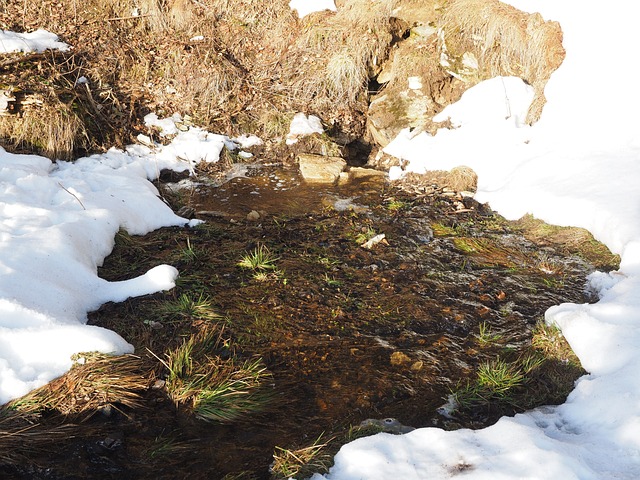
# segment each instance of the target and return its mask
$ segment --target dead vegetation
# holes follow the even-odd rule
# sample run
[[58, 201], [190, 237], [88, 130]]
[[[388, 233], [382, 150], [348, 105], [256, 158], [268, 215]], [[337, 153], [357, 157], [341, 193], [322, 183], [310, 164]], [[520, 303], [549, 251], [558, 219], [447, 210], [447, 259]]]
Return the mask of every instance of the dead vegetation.
[[[424, 119], [460, 96], [461, 88], [451, 87], [463, 55], [474, 55], [478, 63], [477, 76], [464, 78], [472, 83], [499, 74], [519, 75], [534, 86], [538, 95], [529, 113], [529, 121], [536, 121], [544, 102], [543, 86], [564, 57], [559, 26], [492, 0], [452, 0], [441, 9], [434, 3], [393, 0], [338, 0], [336, 12], [317, 12], [300, 19], [284, 0], [265, 3], [254, 0], [119, 0], [112, 2], [101, 0], [26, 3], [19, 0], [8, 0], [0, 5], [0, 27], [20, 31], [44, 28], [54, 32], [73, 47], [67, 54], [23, 55], [7, 69], [0, 66], [1, 82], [24, 91], [23, 98], [33, 100], [15, 114], [0, 119], [0, 135], [12, 148], [64, 159], [130, 142], [144, 114], [153, 111], [161, 115], [190, 114], [194, 123], [225, 134], [254, 133], [285, 149], [280, 142], [286, 133], [287, 122], [297, 111], [321, 116], [333, 140], [342, 146], [363, 138], [370, 97], [369, 82], [379, 74], [391, 51], [414, 26], [429, 23], [443, 30], [441, 47], [452, 63], [447, 70], [438, 63], [440, 48], [431, 39], [425, 47], [434, 65], [428, 66], [418, 58], [395, 56], [394, 62], [405, 62], [406, 72], [428, 78], [426, 103], [406, 117], [412, 126], [426, 124]], [[83, 76], [87, 83], [76, 83]]]
[[544, 87], [551, 75], [563, 61], [565, 54], [562, 44], [562, 32], [558, 22], [545, 22], [540, 14], [528, 14], [496, 0], [452, 0], [447, 4], [442, 20], [442, 49], [448, 59], [448, 67], [450, 71], [473, 83], [500, 75], [518, 76], [534, 87], [536, 95], [527, 116], [527, 123], [533, 123], [539, 119], [544, 103]]
[[9, 403], [4, 408], [25, 415], [39, 415], [45, 412], [55, 412], [67, 416], [71, 415], [90, 416], [104, 408], [117, 407], [131, 409], [142, 405], [142, 393], [148, 389], [151, 384], [149, 362], [137, 356], [132, 355], [114, 356], [94, 352], [90, 353], [78, 354], [74, 357], [74, 365], [68, 373], [20, 398]]

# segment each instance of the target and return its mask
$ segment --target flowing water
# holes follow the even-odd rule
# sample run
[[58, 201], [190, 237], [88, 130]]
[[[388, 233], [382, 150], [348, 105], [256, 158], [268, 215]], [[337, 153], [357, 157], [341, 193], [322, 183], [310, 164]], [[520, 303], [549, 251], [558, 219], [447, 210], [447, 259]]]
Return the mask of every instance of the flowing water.
[[[545, 403], [562, 402], [572, 383], [583, 371], [568, 360], [546, 358], [519, 390], [515, 401], [491, 403], [455, 413], [445, 406], [452, 393], [473, 382], [481, 365], [499, 358], [515, 363], [531, 350], [532, 332], [548, 307], [565, 301], [584, 302], [591, 300], [584, 292], [585, 276], [595, 269], [588, 256], [547, 239], [537, 244], [528, 239], [520, 225], [508, 223], [487, 208], [467, 208], [456, 194], [431, 185], [410, 193], [371, 177], [338, 186], [309, 186], [300, 180], [296, 171], [275, 167], [243, 166], [242, 175], [219, 184], [172, 183], [163, 189], [172, 205], [206, 222], [197, 228], [164, 229], [146, 236], [142, 247], [120, 242], [100, 273], [111, 281], [132, 276], [162, 261], [176, 265], [182, 274], [175, 291], [107, 306], [91, 315], [91, 323], [114, 329], [134, 344], [138, 352], [163, 352], [201, 325], [196, 319], [155, 316], [149, 321], [154, 305], [184, 296], [208, 295], [238, 358], [261, 357], [272, 376], [270, 387], [274, 396], [269, 408], [242, 421], [228, 424], [212, 424], [190, 418], [157, 390], [145, 392], [145, 409], [95, 416], [48, 456], [40, 457], [29, 478], [212, 478], [271, 478], [269, 468], [278, 447], [292, 449], [311, 445], [318, 437], [331, 438], [330, 451], [351, 438], [350, 428], [368, 419], [394, 418], [407, 427], [477, 428], [494, 422], [500, 416]], [[240, 258], [262, 246], [275, 255], [275, 271], [259, 279], [237, 266]], [[70, 455], [67, 469], [54, 461], [61, 454]], [[369, 249], [362, 246], [368, 239], [385, 237]]]

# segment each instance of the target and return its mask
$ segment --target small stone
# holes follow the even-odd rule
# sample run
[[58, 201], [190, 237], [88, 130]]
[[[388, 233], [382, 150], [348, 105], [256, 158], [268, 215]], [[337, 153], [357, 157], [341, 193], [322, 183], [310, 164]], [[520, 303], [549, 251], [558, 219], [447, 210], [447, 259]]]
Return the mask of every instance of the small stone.
[[401, 423], [396, 419], [392, 418], [386, 418], [384, 419], [367, 419], [361, 422], [359, 426], [361, 428], [366, 428], [371, 427], [378, 428], [385, 432], [389, 433], [398, 434], [404, 434], [412, 432], [415, 428], [410, 426], [406, 426]]
[[155, 381], [151, 388], [154, 390], [158, 390], [163, 389], [166, 383], [165, 380], [159, 379]]
[[163, 323], [151, 320], [146, 322], [148, 326], [155, 330], [159, 330], [163, 328]]
[[106, 417], [110, 417], [111, 416], [113, 412], [113, 407], [109, 404], [108, 404], [101, 406], [99, 409], [100, 413]]
[[99, 443], [105, 448], [109, 450], [112, 450], [122, 446], [123, 442], [121, 438], [114, 437], [112, 436], [107, 436], [105, 439], [100, 442]]
[[256, 221], [260, 219], [260, 213], [255, 210], [253, 210], [247, 214], [247, 217], [246, 217], [248, 221]]
[[377, 170], [372, 168], [358, 167], [351, 167], [348, 172], [349, 180], [353, 181], [355, 180], [364, 179], [374, 181], [382, 182], [386, 180], [387, 174], [385, 171]]

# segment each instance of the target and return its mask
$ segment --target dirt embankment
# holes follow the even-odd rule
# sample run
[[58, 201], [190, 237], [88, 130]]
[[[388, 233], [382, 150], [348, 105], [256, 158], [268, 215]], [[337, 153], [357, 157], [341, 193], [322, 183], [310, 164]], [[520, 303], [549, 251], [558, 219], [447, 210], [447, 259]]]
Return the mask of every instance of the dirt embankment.
[[[280, 158], [294, 158], [283, 142], [292, 116], [300, 111], [321, 117], [327, 129], [327, 140], [347, 156], [365, 156], [404, 126], [430, 129], [430, 118], [474, 83], [497, 74], [519, 75], [536, 88], [537, 95], [529, 120], [536, 121], [544, 102], [542, 90], [550, 74], [563, 60], [560, 26], [492, 0], [453, 0], [444, 4], [411, 0], [337, 0], [337, 12], [317, 12], [300, 19], [285, 0], [269, 2], [246, 0], [167, 1], [142, 1], [30, 2], [7, 0], [0, 8], [0, 27], [16, 31], [50, 30], [74, 47], [69, 53], [9, 54], [0, 65], [1, 84], [18, 100], [13, 114], [0, 116], [0, 136], [9, 148], [69, 159], [78, 155], [132, 142], [145, 113], [189, 115], [194, 123], [224, 134], [254, 133], [262, 137]], [[410, 88], [410, 78], [418, 78], [422, 89]]]

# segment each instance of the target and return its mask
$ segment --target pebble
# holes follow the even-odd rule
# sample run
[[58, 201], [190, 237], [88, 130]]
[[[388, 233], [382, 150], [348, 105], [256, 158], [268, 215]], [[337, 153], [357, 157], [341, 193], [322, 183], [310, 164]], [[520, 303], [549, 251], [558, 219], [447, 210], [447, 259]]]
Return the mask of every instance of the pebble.
[[391, 433], [396, 434], [403, 434], [408, 433], [416, 429], [410, 426], [406, 426], [401, 423], [395, 418], [386, 418], [381, 420], [379, 419], [366, 419], [360, 423], [360, 428], [373, 427], [381, 428], [383, 432]]

